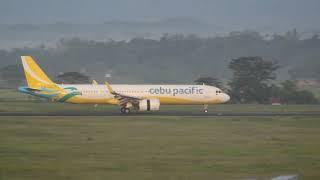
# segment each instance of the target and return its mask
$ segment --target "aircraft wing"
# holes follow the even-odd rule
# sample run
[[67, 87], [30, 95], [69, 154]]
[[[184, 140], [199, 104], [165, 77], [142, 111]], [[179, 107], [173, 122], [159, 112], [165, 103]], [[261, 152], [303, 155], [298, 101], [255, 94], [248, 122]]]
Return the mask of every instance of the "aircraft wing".
[[131, 96], [124, 95], [116, 92], [113, 90], [109, 83], [106, 82], [106, 85], [110, 93], [114, 95], [114, 98], [118, 100], [119, 101], [119, 105], [122, 106], [126, 106], [127, 103], [130, 103], [135, 106], [136, 105], [138, 104], [141, 99], [142, 101], [142, 98]]

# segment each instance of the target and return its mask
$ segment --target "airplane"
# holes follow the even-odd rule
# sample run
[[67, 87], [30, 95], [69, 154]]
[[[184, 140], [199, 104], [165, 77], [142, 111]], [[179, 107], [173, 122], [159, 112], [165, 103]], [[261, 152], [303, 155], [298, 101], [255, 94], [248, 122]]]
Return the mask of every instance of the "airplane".
[[23, 93], [47, 99], [53, 102], [85, 104], [95, 104], [93, 105], [103, 104], [120, 105], [120, 113], [127, 114], [133, 111], [141, 112], [146, 111], [157, 111], [160, 109], [160, 105], [204, 105], [203, 112], [208, 112], [208, 104], [221, 104], [229, 101], [230, 97], [220, 89], [216, 87], [205, 85], [167, 85], [163, 84], [153, 85], [141, 85], [115, 84], [111, 85], [107, 82], [104, 84], [98, 84], [94, 79], [92, 84], [56, 84], [46, 75], [31, 56], [21, 56], [24, 71], [27, 83], [27, 86], [18, 87], [18, 90]]

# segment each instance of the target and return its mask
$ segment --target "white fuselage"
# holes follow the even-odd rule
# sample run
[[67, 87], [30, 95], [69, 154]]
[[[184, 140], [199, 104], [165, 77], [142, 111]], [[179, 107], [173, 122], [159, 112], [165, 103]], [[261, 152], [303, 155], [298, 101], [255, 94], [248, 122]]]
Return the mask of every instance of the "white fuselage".
[[[212, 86], [200, 85], [124, 85], [126, 84], [120, 85], [113, 84], [112, 87], [114, 91], [120, 94], [127, 96], [141, 98], [154, 98], [159, 99], [161, 104], [217, 104], [226, 102], [229, 100], [229, 96], [221, 91], [220, 89]], [[93, 84], [87, 85], [75, 85], [59, 85], [63, 88], [68, 88], [70, 87], [75, 88], [82, 94], [69, 99], [67, 102], [76, 103], [80, 103], [115, 104], [113, 96], [109, 91], [106, 85], [97, 85]]]

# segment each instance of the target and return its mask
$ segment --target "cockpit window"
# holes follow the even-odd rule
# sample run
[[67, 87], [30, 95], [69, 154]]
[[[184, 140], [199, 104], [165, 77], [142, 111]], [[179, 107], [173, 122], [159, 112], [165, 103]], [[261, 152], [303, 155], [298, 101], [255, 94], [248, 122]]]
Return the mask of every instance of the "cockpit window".
[[218, 94], [223, 92], [221, 90], [217, 90], [216, 93]]

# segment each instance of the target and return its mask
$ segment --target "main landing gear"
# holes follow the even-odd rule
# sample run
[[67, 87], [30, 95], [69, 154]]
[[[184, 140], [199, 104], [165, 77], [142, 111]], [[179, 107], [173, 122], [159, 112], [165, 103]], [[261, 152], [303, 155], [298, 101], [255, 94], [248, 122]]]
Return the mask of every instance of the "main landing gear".
[[128, 114], [132, 111], [128, 108], [122, 107], [120, 110], [121, 113], [124, 114]]

